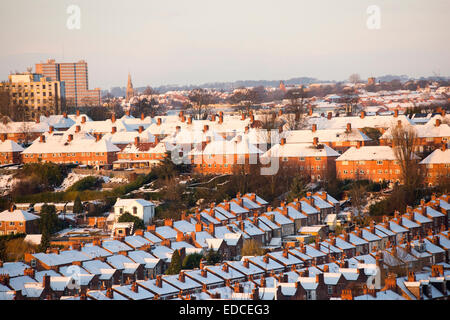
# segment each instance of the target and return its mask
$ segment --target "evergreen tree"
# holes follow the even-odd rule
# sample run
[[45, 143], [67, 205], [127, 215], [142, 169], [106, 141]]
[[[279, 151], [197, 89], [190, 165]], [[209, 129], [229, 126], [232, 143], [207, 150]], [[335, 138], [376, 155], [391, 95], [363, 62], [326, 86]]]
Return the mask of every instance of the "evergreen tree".
[[213, 250], [214, 249], [209, 249], [207, 252], [207, 253], [205, 258], [208, 264], [214, 264], [218, 263], [222, 261], [222, 257], [221, 254]]
[[191, 269], [198, 268], [200, 264], [200, 262], [203, 257], [201, 254], [197, 253], [193, 253], [188, 255], [187, 255], [183, 261], [183, 266], [182, 264], [183, 269]]
[[75, 200], [74, 202], [73, 213], [82, 213], [83, 211], [83, 206], [81, 202], [81, 200], [79, 196], [80, 195], [77, 195]]
[[134, 223], [133, 228], [134, 230], [141, 229], [145, 229], [145, 225], [143, 220], [137, 217], [132, 215], [128, 212], [125, 212], [119, 217], [118, 222], [132, 222]]
[[50, 237], [49, 233], [45, 228], [42, 232], [42, 236], [40, 245], [38, 247], [38, 251], [41, 252], [46, 252], [46, 251], [50, 246]]
[[288, 201], [292, 201], [296, 198], [300, 198], [306, 195], [306, 184], [303, 179], [298, 176], [294, 178], [292, 183], [290, 189], [288, 197]]
[[171, 262], [168, 269], [166, 270], [166, 274], [171, 275], [177, 274], [181, 271], [182, 263], [180, 255], [178, 250], [175, 250], [172, 256], [171, 261]]
[[44, 234], [44, 232], [48, 232], [48, 234], [51, 234], [57, 232], [60, 226], [59, 220], [57, 215], [56, 213], [56, 209], [54, 205], [50, 205], [44, 204], [41, 209], [40, 222], [40, 229], [42, 234]]

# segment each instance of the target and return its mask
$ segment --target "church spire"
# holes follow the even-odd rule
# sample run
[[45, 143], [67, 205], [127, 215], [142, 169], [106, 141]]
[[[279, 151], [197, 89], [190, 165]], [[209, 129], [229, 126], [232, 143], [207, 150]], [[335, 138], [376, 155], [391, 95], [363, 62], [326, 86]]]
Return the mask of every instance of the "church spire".
[[126, 102], [128, 103], [130, 100], [134, 95], [134, 91], [131, 79], [131, 75], [129, 72], [128, 77], [128, 79], [126, 93]]

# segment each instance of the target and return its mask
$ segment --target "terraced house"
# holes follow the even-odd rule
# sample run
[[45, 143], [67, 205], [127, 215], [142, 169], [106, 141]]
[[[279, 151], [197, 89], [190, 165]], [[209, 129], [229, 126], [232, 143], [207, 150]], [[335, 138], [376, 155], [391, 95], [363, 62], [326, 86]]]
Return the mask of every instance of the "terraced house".
[[94, 165], [100, 167], [110, 167], [116, 159], [116, 153], [121, 150], [106, 139], [101, 139], [100, 136], [93, 137], [92, 135], [80, 132], [76, 132], [73, 134], [66, 132], [48, 132], [34, 141], [31, 146], [25, 149], [22, 153], [22, 159], [24, 163], [51, 162], [61, 164], [73, 164]]
[[366, 179], [378, 182], [385, 181], [399, 182], [401, 179], [401, 169], [398, 161], [392, 148], [388, 146], [358, 146], [356, 147], [352, 147], [336, 159], [336, 174], [339, 179], [354, 179], [352, 180]]

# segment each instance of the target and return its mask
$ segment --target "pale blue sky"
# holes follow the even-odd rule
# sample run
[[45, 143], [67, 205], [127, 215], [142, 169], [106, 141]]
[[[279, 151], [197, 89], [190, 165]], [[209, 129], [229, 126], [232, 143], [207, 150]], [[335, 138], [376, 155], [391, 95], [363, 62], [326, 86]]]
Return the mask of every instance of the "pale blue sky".
[[[173, 84], [195, 84], [218, 81], [286, 79], [299, 76], [307, 76], [330, 80], [343, 80], [356, 71], [363, 77], [391, 74], [407, 74], [411, 76], [428, 76], [434, 73], [450, 77], [449, 0], [312, 0], [308, 1], [296, 0], [163, 0], [16, 0], [0, 2], [0, 37], [2, 45], [0, 52], [0, 79], [6, 79], [10, 71], [23, 71], [36, 62], [50, 58], [67, 61], [87, 60], [89, 67], [89, 86], [108, 89], [112, 86], [126, 86], [127, 72], [131, 72], [134, 86]], [[81, 7], [81, 30], [66, 29], [67, 8], [71, 3]], [[366, 25], [367, 15], [366, 10], [369, 5], [378, 5], [381, 10], [381, 30], [369, 30]]]

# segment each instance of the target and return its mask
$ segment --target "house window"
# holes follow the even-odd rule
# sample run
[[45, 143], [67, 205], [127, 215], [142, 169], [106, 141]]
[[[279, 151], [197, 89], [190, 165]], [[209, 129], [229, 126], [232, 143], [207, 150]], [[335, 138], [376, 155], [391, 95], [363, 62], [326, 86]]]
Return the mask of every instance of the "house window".
[[136, 215], [137, 215], [137, 207], [133, 207], [133, 214]]
[[377, 165], [382, 165], [383, 163], [383, 161], [379, 161], [381, 160], [377, 161]]
[[332, 295], [333, 293], [333, 286], [329, 285], [328, 286], [328, 295]]

